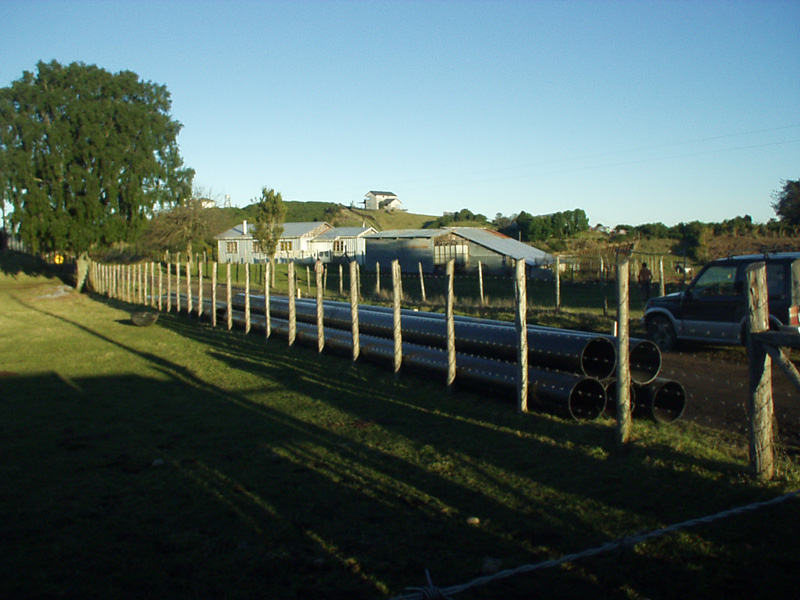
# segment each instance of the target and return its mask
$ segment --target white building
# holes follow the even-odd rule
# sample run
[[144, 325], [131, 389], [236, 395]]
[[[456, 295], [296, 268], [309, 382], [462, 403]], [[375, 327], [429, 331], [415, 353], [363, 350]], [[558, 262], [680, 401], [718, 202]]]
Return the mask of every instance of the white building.
[[402, 204], [395, 193], [386, 191], [369, 191], [365, 197], [365, 210], [399, 210]]

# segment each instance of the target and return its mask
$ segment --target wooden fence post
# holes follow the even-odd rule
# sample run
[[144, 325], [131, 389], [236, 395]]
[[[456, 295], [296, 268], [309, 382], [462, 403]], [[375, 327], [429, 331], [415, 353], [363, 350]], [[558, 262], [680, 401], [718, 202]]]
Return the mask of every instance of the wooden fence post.
[[250, 264], [248, 261], [245, 265], [245, 333], [249, 334], [251, 326], [250, 303]]
[[171, 312], [172, 306], [172, 275], [171, 277], [172, 266], [170, 262], [167, 262], [166, 266], [167, 270], [167, 297], [166, 310], [168, 313]]
[[[143, 298], [142, 305], [149, 305], [148, 286], [148, 271], [149, 263], [145, 262], [143, 266]], [[152, 290], [150, 290], [150, 294], [152, 294]]]
[[560, 275], [561, 267], [560, 256], [556, 255], [555, 272], [555, 310], [559, 312], [561, 305], [561, 292]]
[[357, 261], [353, 260], [349, 264], [350, 282], [350, 296], [351, 318], [351, 324], [353, 349], [353, 362], [358, 359], [360, 352], [359, 325], [358, 312], [358, 301], [359, 303], [358, 290]]
[[181, 274], [180, 270], [181, 264], [179, 258], [176, 264], [176, 312], [180, 313], [182, 303], [181, 300]]
[[[227, 281], [226, 290], [227, 320], [227, 328], [230, 332], [232, 328], [233, 322], [232, 299], [231, 265], [231, 263], [226, 263], [226, 275]], [[237, 272], [238, 270], [238, 264], [237, 266]]]
[[482, 262], [478, 260], [478, 267], [479, 289], [481, 306], [485, 306], [484, 288], [483, 273], [482, 266]]
[[380, 279], [380, 262], [376, 262], [376, 274], [375, 295], [377, 296], [379, 295], [381, 290]]
[[193, 298], [191, 286], [191, 261], [187, 260], [186, 267], [186, 275], [187, 297], [187, 314], [191, 314], [193, 307]]
[[528, 412], [528, 354], [527, 331], [527, 284], [526, 280], [525, 259], [517, 259], [515, 273], [515, 296], [516, 304], [515, 323], [518, 342], [517, 355], [518, 371], [517, 392], [518, 412]]
[[398, 375], [402, 365], [402, 342], [401, 319], [401, 291], [400, 287], [401, 275], [399, 261], [395, 259], [391, 264], [392, 268], [393, 298], [393, 327], [394, 349], [394, 372], [396, 377]]
[[447, 277], [446, 318], [447, 350], [447, 361], [448, 361], [446, 382], [448, 394], [452, 392], [454, 382], [456, 375], [456, 353], [455, 336], [454, 313], [454, 275], [455, 261], [452, 259], [448, 261], [446, 271]]
[[269, 285], [271, 274], [271, 263], [267, 262], [264, 266], [264, 285], [265, 307], [265, 337], [269, 338], [271, 335], [270, 299], [270, 292]]
[[422, 302], [427, 303], [425, 286], [423, 272], [423, 268], [421, 262], [418, 262], [420, 282], [421, 294]]
[[142, 263], [136, 263], [136, 274], [138, 286], [137, 295], [137, 299], [139, 304], [144, 304], [143, 276], [142, 269]]
[[288, 344], [290, 347], [294, 344], [296, 336], [296, 289], [295, 266], [293, 261], [289, 261], [287, 264], [288, 282], [288, 305], [289, 311], [288, 318], [289, 322], [288, 327]]
[[306, 265], [306, 269], [307, 281], [306, 279], [307, 287], [307, 295], [310, 299], [311, 296], [310, 291], [310, 285], [311, 281], [310, 274], [310, 269], [308, 265]]
[[212, 264], [212, 272], [211, 276], [212, 280], [212, 286], [211, 315], [212, 327], [217, 327], [217, 289], [218, 269], [218, 265], [215, 260]]
[[625, 258], [618, 262], [617, 269], [617, 287], [618, 293], [616, 350], [617, 354], [616, 413], [616, 437], [618, 448], [623, 451], [629, 442], [631, 423], [631, 414], [630, 393], [631, 381], [629, 353], [629, 260]]
[[[773, 427], [774, 413], [772, 393], [771, 359], [762, 343], [755, 342], [748, 335], [749, 375], [748, 415], [749, 425], [749, 450], [751, 473], [757, 480], [770, 480], [774, 473]], [[747, 266], [745, 270], [748, 290], [748, 305], [749, 329], [751, 333], [767, 331], [769, 327], [768, 320], [768, 292], [766, 276], [766, 266], [764, 262], [757, 262]]]
[[343, 267], [341, 263], [338, 265], [339, 269], [339, 296], [342, 297], [343, 295]]
[[666, 295], [665, 287], [664, 270], [663, 257], [659, 257], [659, 278], [660, 282], [659, 289], [659, 295], [663, 297]]
[[323, 283], [324, 267], [321, 262], [317, 261], [315, 265], [316, 303], [317, 337], [318, 335], [318, 352], [323, 352], [325, 340], [324, 335], [324, 312], [323, 295], [324, 287]]
[[163, 283], [163, 272], [159, 261], [158, 276], [158, 291], [157, 306], [159, 313], [162, 309], [162, 305]]
[[203, 273], [203, 269], [200, 263], [198, 261], [198, 303], [197, 314], [198, 318], [202, 317], [204, 313], [204, 306]]

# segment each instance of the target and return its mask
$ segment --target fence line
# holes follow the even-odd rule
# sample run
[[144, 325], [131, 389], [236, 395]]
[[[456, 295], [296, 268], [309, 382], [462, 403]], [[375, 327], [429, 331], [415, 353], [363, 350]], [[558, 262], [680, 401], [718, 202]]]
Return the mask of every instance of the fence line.
[[645, 532], [623, 537], [583, 551], [566, 555], [559, 559], [549, 560], [533, 564], [527, 564], [516, 568], [477, 578], [465, 584], [456, 585], [445, 588], [434, 586], [426, 569], [427, 586], [422, 587], [408, 587], [409, 593], [395, 597], [391, 600], [423, 600], [445, 598], [467, 590], [513, 576], [538, 570], [550, 568], [619, 549], [631, 549], [641, 542], [700, 525], [707, 524], [733, 516], [757, 510], [765, 507], [779, 504], [800, 495], [799, 489], [774, 498], [727, 510], [708, 516], [691, 519], [649, 532]]

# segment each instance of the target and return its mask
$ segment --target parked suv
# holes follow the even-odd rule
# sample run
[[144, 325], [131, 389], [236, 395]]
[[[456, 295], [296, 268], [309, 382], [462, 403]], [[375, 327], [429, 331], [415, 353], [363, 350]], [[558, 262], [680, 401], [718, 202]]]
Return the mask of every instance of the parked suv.
[[800, 257], [800, 252], [779, 253], [736, 256], [716, 260], [706, 264], [684, 291], [650, 299], [645, 308], [644, 323], [648, 338], [658, 344], [662, 350], [671, 350], [679, 340], [692, 340], [716, 343], [738, 344], [744, 342], [747, 320], [746, 266], [763, 260], [766, 264], [770, 328], [779, 329], [789, 326], [798, 327], [797, 308], [792, 302], [792, 263]]

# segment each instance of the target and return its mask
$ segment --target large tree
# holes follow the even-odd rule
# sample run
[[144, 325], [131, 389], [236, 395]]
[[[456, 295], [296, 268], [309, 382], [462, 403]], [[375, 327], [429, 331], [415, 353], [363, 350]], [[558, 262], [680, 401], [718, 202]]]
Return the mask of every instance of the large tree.
[[[114, 74], [96, 66], [74, 63], [64, 66], [54, 61], [49, 63], [38, 62], [36, 74], [27, 71], [9, 87], [0, 89], [0, 190], [13, 206], [12, 221], [23, 239], [36, 250], [66, 252], [85, 258], [91, 250], [134, 240], [156, 207], [170, 206], [190, 196], [193, 170], [185, 167], [179, 153], [177, 137], [182, 125], [170, 117], [171, 99], [165, 86], [140, 80], [135, 73], [124, 71]], [[84, 283], [79, 266], [78, 285]]]
[[256, 221], [254, 235], [255, 239], [260, 243], [262, 250], [268, 257], [272, 266], [273, 282], [274, 286], [274, 258], [280, 238], [284, 232], [283, 224], [287, 209], [280, 193], [270, 188], [264, 187], [260, 198], [255, 205], [256, 215]]
[[782, 189], [772, 194], [775, 201], [772, 206], [776, 214], [782, 222], [792, 226], [796, 226], [800, 225], [800, 180], [788, 180], [783, 182]]

